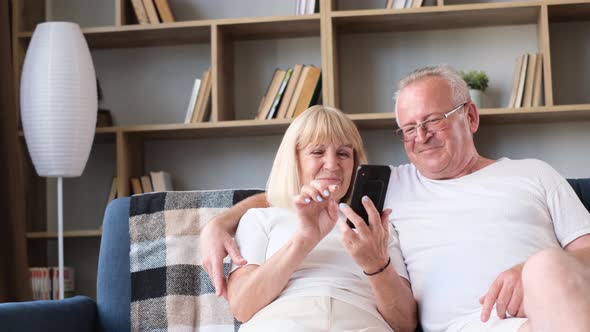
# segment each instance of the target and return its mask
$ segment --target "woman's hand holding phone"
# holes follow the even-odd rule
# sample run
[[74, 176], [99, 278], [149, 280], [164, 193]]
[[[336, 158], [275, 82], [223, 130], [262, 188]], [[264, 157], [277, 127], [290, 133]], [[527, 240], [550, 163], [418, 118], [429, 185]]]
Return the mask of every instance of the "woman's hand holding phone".
[[363, 206], [367, 212], [368, 218], [368, 224], [346, 204], [340, 203], [340, 209], [350, 222], [354, 224], [355, 229], [350, 228], [345, 222], [340, 223], [343, 244], [349, 254], [358, 265], [367, 273], [371, 273], [385, 266], [389, 259], [388, 249], [389, 233], [388, 219], [392, 209], [385, 209], [380, 216], [379, 213], [370, 198], [366, 196], [361, 199]]

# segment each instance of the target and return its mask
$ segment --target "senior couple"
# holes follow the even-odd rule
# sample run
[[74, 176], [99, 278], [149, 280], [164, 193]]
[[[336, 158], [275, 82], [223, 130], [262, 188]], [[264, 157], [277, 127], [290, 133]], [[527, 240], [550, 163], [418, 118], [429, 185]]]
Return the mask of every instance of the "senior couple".
[[[266, 193], [246, 199], [209, 223], [202, 235], [203, 264], [213, 280], [218, 296], [227, 296], [233, 315], [244, 323], [239, 331], [414, 331], [419, 321], [423, 331], [487, 331], [494, 332], [561, 331], [590, 332], [590, 216], [566, 180], [547, 164], [538, 160], [487, 159], [478, 154], [473, 137], [479, 126], [478, 110], [469, 97], [467, 86], [454, 69], [446, 66], [420, 68], [399, 82], [395, 108], [399, 128], [395, 133], [403, 142], [410, 164], [393, 167], [382, 215], [367, 196], [361, 201], [368, 214], [368, 226], [349, 206], [353, 175], [357, 166], [367, 162], [362, 140], [354, 124], [338, 110], [315, 105], [295, 119], [286, 132], [279, 148], [268, 180]], [[222, 259], [229, 254], [233, 263], [227, 283], [222, 274]], [[354, 230], [347, 225], [346, 218], [356, 226]]]

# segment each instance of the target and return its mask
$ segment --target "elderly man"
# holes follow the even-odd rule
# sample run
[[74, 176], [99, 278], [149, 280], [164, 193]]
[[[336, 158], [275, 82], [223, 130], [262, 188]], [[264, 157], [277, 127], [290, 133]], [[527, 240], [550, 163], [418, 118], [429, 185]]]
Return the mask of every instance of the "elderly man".
[[[395, 133], [402, 141], [411, 164], [393, 168], [385, 206], [394, 210], [390, 218], [398, 234], [414, 295], [419, 305], [421, 325], [425, 331], [581, 331], [590, 331], [590, 216], [564, 178], [544, 162], [533, 160], [488, 159], [479, 155], [474, 145], [473, 136], [479, 125], [478, 109], [470, 100], [466, 84], [452, 67], [440, 66], [417, 70], [400, 82], [396, 105], [396, 111], [399, 128]], [[202, 247], [205, 267], [213, 279], [218, 295], [225, 295], [225, 286], [221, 271], [221, 259], [228, 254], [237, 264], [245, 264], [231, 236], [241, 215], [249, 208], [267, 205], [264, 196], [260, 195], [244, 201], [208, 225], [204, 231]]]

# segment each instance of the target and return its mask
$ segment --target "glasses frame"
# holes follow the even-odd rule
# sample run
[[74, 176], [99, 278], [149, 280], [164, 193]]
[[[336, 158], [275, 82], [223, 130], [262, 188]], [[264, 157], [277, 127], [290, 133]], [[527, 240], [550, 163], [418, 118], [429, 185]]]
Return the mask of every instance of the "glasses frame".
[[[409, 125], [399, 128], [394, 131], [395, 135], [403, 142], [409, 142], [415, 140], [417, 133], [418, 128], [421, 128], [427, 132], [433, 132], [428, 130], [426, 126], [430, 123], [436, 121], [440, 121], [449, 118], [453, 114], [469, 103], [465, 102], [460, 104], [456, 107], [446, 113], [442, 113], [443, 118], [438, 118], [426, 120], [421, 122], [414, 125]], [[404, 139], [404, 128], [409, 129], [413, 128], [416, 132], [416, 136], [411, 139], [407, 140]], [[433, 113], [436, 114], [441, 114], [439, 113]]]

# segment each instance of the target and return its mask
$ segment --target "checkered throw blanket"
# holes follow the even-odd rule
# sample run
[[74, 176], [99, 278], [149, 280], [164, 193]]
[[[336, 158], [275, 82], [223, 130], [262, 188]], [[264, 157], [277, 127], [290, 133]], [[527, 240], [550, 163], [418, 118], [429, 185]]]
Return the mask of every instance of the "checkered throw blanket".
[[[131, 310], [131, 323], [132, 331], [205, 331], [233, 332], [238, 330], [240, 324], [233, 316], [225, 299], [216, 297], [213, 285], [202, 266], [199, 251], [199, 237], [202, 229], [211, 218], [245, 198], [263, 190], [232, 190], [152, 193], [131, 197], [129, 226], [131, 244], [130, 253], [131, 285], [132, 289]], [[224, 271], [227, 276], [229, 269], [229, 263], [224, 263]]]

